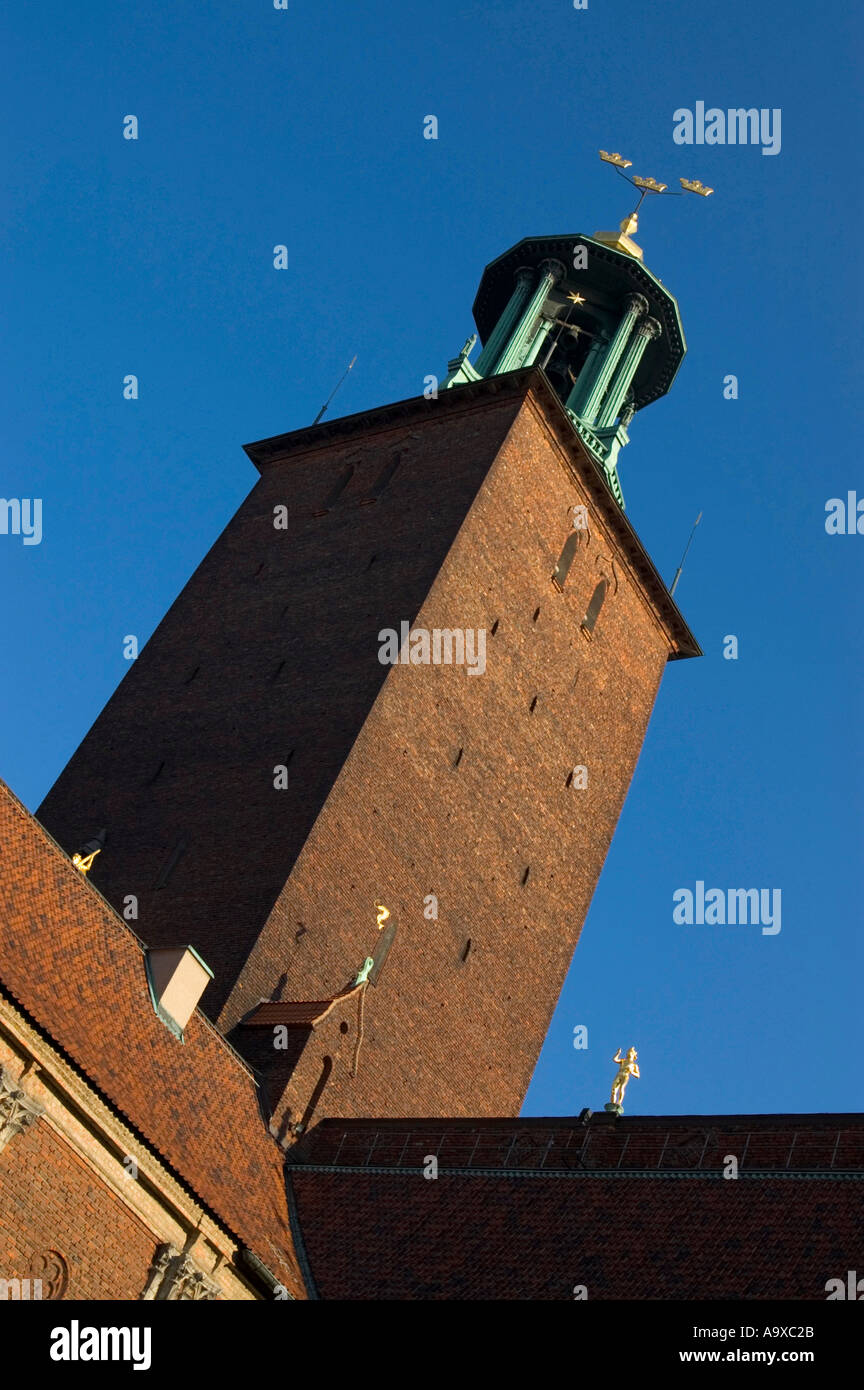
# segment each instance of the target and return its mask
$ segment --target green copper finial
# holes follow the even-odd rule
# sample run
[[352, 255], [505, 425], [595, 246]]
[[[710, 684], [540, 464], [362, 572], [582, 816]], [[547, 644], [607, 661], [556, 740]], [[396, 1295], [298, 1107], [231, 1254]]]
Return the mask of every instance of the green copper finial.
[[367, 956], [362, 967], [355, 978], [353, 988], [367, 982], [369, 974], [374, 965], [374, 959]]
[[483, 348], [473, 364], [469, 359], [471, 339], [448, 365], [446, 389], [532, 366], [542, 369], [581, 439], [601, 466], [610, 490], [623, 510], [624, 501], [617, 470], [620, 451], [629, 441], [628, 431], [636, 412], [668, 391], [686, 350], [676, 299], [628, 248], [581, 234], [524, 240], [486, 267], [473, 308]]

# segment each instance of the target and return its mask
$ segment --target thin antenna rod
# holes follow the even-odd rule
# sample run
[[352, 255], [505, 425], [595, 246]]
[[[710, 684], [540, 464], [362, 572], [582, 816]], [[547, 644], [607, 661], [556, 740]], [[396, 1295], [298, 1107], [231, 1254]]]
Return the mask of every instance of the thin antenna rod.
[[700, 511], [693, 526], [679, 566], [677, 570], [669, 594], [674, 595], [678, 583], [683, 569], [684, 565], [695, 531], [701, 520], [702, 515], [702, 511]]
[[543, 370], [547, 366], [559, 343], [565, 326], [570, 326], [567, 322], [567, 316], [565, 313], [565, 317], [557, 322], [557, 333], [550, 334], [551, 342], [549, 348], [541, 364]]
[[357, 355], [355, 354], [342, 376], [337, 383], [330, 395], [313, 421], [313, 425], [318, 423], [322, 418], [338, 390], [357, 360]]

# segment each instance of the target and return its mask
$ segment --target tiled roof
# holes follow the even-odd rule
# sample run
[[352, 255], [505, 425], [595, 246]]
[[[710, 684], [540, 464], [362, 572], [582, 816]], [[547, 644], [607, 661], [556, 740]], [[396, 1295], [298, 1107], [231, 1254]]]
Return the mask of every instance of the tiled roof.
[[314, 1027], [325, 1019], [338, 1002], [349, 997], [355, 993], [355, 989], [351, 988], [325, 1000], [299, 1002], [283, 1001], [262, 1001], [242, 1022], [242, 1027], [257, 1027], [268, 1028], [281, 1025], [288, 1027]]
[[240, 1242], [248, 1246], [294, 1296], [303, 1297], [291, 1238], [280, 1148], [267, 1131], [259, 1109], [257, 1087], [252, 1072], [199, 1012], [188, 1021], [183, 1044], [158, 1020], [150, 1000], [141, 943], [12, 794], [0, 782], [0, 982], [35, 1022], [68, 1056]]
[[[860, 1265], [860, 1216], [864, 1168], [864, 1117], [851, 1115], [634, 1117], [615, 1120], [603, 1114], [589, 1120], [325, 1121], [309, 1134], [289, 1171], [305, 1253], [321, 1299], [573, 1300], [575, 1287], [584, 1285], [588, 1299], [825, 1299], [825, 1283]], [[723, 1178], [729, 1153], [739, 1160], [738, 1180]], [[438, 1177], [425, 1176], [432, 1154], [438, 1159]]]
[[426, 1154], [435, 1154], [441, 1167], [455, 1169], [556, 1172], [577, 1171], [717, 1171], [727, 1153], [737, 1154], [740, 1172], [782, 1171], [857, 1172], [864, 1178], [864, 1116], [858, 1114], [703, 1116], [623, 1116], [585, 1112], [587, 1120], [573, 1118], [378, 1120], [327, 1120], [317, 1125], [295, 1151], [294, 1162], [320, 1166], [405, 1168], [422, 1168]]

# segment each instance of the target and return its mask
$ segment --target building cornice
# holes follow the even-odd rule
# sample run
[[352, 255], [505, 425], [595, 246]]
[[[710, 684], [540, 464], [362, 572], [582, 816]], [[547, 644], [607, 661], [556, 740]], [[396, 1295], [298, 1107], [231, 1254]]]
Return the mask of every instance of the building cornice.
[[455, 386], [433, 400], [417, 397], [245, 445], [244, 450], [262, 475], [280, 464], [323, 450], [361, 435], [396, 429], [427, 418], [432, 411], [456, 415], [476, 408], [478, 403], [494, 403], [502, 398], [525, 399], [531, 393], [544, 409], [546, 421], [564, 452], [574, 476], [587, 488], [605, 525], [611, 531], [666, 630], [670, 644], [670, 660], [702, 655], [700, 647], [636, 532], [610, 490], [602, 469], [584, 444], [543, 370], [535, 366]]
[[[181, 1244], [185, 1253], [195, 1260], [229, 1300], [256, 1298], [250, 1282], [239, 1273], [235, 1264], [243, 1245], [145, 1141], [135, 1132], [78, 1069], [4, 991], [0, 989], [0, 1059], [26, 1094], [44, 1108], [39, 1123], [47, 1123], [112, 1193], [161, 1242]], [[94, 1140], [99, 1157], [94, 1156]]]

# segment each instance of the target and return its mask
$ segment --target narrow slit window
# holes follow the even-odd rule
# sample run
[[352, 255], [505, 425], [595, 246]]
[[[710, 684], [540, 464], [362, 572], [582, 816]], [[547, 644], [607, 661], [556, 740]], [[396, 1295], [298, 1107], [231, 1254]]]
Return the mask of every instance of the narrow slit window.
[[558, 563], [552, 577], [554, 582], [559, 589], [563, 589], [576, 552], [585, 533], [579, 530], [575, 530], [570, 533], [561, 552]]
[[400, 465], [401, 457], [398, 453], [383, 468], [364, 501], [369, 502], [378, 500], [390, 484]]
[[180, 840], [164, 861], [154, 885], [154, 889], [161, 889], [165, 887], [186, 849], [186, 840]]
[[335, 485], [328, 494], [323, 504], [323, 508], [325, 512], [334, 507], [353, 477], [355, 469], [354, 463], [349, 463], [342, 470]]
[[593, 633], [597, 620], [605, 598], [608, 586], [606, 580], [601, 580], [596, 586], [585, 615], [581, 624], [582, 629], [589, 635]]

